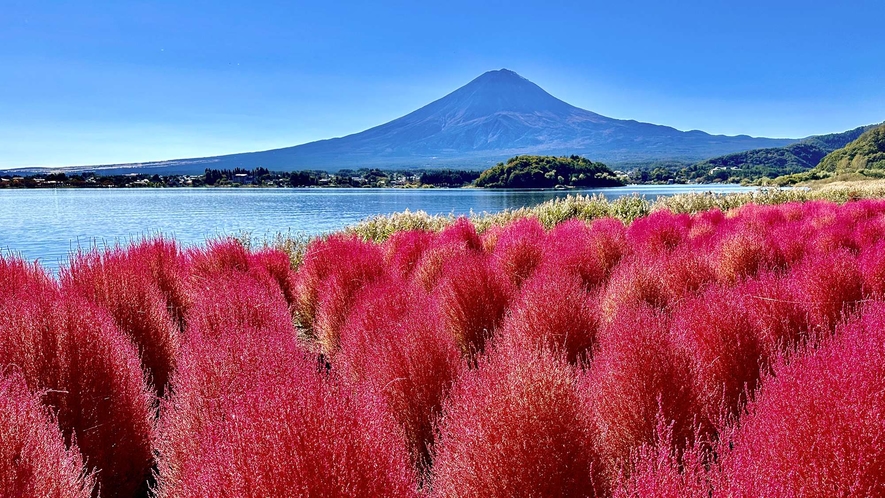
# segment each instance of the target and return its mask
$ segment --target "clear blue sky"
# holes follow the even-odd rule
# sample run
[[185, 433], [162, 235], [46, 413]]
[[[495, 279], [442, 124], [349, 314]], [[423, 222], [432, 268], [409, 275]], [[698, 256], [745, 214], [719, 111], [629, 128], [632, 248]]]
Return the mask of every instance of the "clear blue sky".
[[357, 132], [405, 114], [457, 88], [487, 70], [505, 67], [517, 72], [569, 103], [606, 115], [717, 133], [788, 137], [834, 132], [885, 120], [885, 3], [881, 0], [825, 1], [555, 1], [338, 2], [200, 1], [82, 1], [0, 0], [0, 167], [118, 163], [200, 156], [282, 147]]

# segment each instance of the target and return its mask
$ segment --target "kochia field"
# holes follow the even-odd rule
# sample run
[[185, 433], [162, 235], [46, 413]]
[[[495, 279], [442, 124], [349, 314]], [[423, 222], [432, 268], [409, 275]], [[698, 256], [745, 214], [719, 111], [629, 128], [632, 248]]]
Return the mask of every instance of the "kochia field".
[[566, 221], [547, 231], [531, 217], [479, 232], [464, 218], [439, 232], [401, 231], [379, 244], [341, 233], [312, 241], [296, 269], [281, 250], [250, 251], [232, 239], [186, 249], [170, 240], [150, 239], [124, 248], [76, 254], [56, 277], [13, 256], [0, 260], [0, 496], [207, 497], [323, 496], [536, 497], [885, 497], [885, 202], [866, 200], [846, 203], [806, 202], [679, 215], [659, 210], [626, 226], [618, 220]]

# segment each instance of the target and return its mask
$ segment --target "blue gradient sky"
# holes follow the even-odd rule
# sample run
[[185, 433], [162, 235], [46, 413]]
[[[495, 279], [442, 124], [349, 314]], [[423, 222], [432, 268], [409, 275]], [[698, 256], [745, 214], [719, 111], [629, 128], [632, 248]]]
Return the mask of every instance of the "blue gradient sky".
[[505, 67], [516, 71], [567, 102], [611, 117], [632, 119], [716, 133], [780, 137], [797, 137], [838, 131], [885, 120], [885, 40], [881, 35], [885, 4], [880, 0], [831, 1], [719, 1], [487, 2], [452, 0], [445, 2], [247, 2], [171, 1], [165, 2], [0, 0], [0, 167], [99, 164], [180, 158], [276, 148], [357, 132], [405, 114], [457, 88], [487, 70]]

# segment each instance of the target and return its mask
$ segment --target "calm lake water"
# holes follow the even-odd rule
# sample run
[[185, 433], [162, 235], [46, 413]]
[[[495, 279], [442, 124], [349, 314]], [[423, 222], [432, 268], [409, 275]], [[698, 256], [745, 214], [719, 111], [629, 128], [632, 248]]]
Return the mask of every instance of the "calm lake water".
[[54, 271], [76, 247], [113, 245], [146, 235], [162, 234], [173, 237], [185, 245], [199, 244], [210, 238], [248, 232], [258, 239], [281, 232], [312, 235], [337, 230], [371, 216], [407, 210], [422, 210], [432, 214], [468, 214], [472, 212], [492, 212], [533, 205], [572, 193], [601, 193], [610, 199], [635, 193], [649, 197], [695, 191], [736, 192], [752, 189], [737, 186], [709, 185], [673, 186], [634, 186], [576, 191], [498, 191], [471, 189], [190, 189], [94, 189], [0, 190], [0, 251], [19, 254], [30, 260], [37, 260]]

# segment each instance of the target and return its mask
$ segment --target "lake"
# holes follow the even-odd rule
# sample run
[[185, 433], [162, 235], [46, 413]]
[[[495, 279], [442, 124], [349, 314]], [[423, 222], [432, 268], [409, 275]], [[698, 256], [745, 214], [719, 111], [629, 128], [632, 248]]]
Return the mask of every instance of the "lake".
[[4, 254], [17, 253], [29, 260], [38, 260], [46, 267], [54, 270], [67, 259], [69, 252], [79, 247], [111, 245], [147, 235], [160, 234], [173, 237], [185, 245], [199, 244], [210, 238], [247, 232], [259, 238], [282, 232], [313, 235], [338, 230], [370, 216], [408, 210], [421, 210], [433, 214], [463, 214], [498, 211], [532, 205], [570, 194], [603, 194], [610, 199], [635, 194], [652, 197], [688, 192], [739, 192], [753, 189], [731, 185], [696, 185], [650, 186], [644, 185], [573, 191], [532, 191], [457, 189], [250, 189], [190, 188], [168, 189], [70, 189], [0, 190], [0, 249]]

